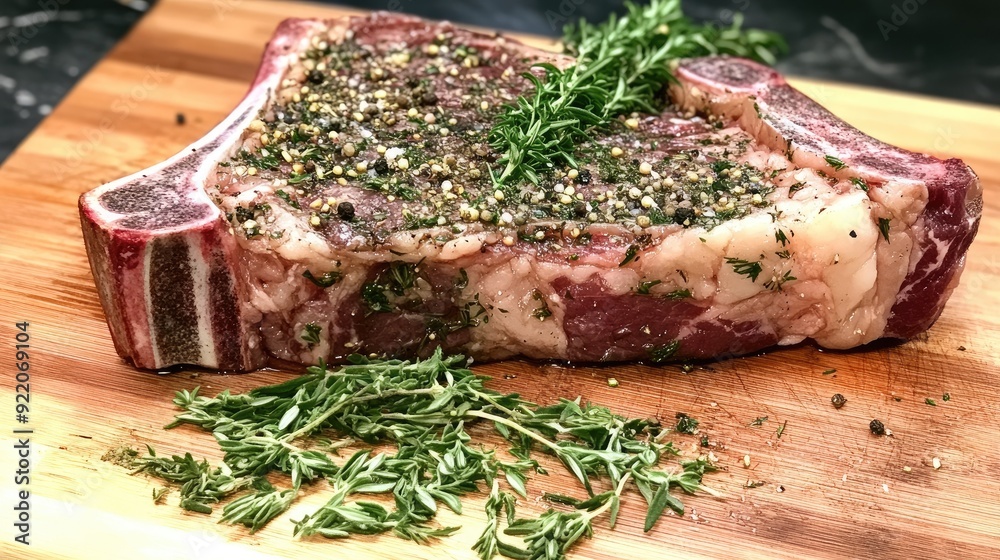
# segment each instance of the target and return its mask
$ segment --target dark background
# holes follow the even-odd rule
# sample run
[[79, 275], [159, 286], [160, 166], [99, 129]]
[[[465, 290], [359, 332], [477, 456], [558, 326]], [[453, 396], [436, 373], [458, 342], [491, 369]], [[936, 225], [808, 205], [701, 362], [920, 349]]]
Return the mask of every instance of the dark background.
[[[799, 0], [684, 0], [686, 14], [699, 20], [729, 23], [734, 12], [745, 12], [747, 25], [780, 31], [788, 40], [791, 53], [780, 62], [779, 69], [788, 74], [850, 82], [1000, 105], [1000, 2], [981, 0], [850, 0], [815, 2]], [[94, 63], [108, 51], [153, 4], [156, 0], [0, 0], [0, 163]], [[362, 8], [395, 10], [482, 26], [556, 36], [565, 22], [582, 17], [596, 21], [621, 8], [623, 0], [340, 0], [336, 3]]]

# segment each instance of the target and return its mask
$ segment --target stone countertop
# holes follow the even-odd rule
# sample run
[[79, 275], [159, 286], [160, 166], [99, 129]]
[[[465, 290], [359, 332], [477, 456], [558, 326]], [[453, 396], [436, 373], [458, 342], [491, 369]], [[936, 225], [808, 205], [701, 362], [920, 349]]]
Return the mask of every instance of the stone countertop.
[[[786, 0], [686, 0], [686, 13], [694, 19], [729, 24], [735, 12], [745, 12], [747, 25], [780, 31], [788, 41], [791, 52], [777, 66], [786, 73], [1000, 105], [1000, 41], [993, 26], [1000, 12], [1000, 4], [975, 0], [843, 0], [834, 4]], [[4, 0], [0, 5], [0, 163], [94, 63], [126, 33], [155, 0]], [[583, 17], [596, 22], [621, 9], [621, 0], [503, 0], [341, 0], [336, 3], [369, 9], [386, 9], [487, 27], [558, 36], [564, 23]]]

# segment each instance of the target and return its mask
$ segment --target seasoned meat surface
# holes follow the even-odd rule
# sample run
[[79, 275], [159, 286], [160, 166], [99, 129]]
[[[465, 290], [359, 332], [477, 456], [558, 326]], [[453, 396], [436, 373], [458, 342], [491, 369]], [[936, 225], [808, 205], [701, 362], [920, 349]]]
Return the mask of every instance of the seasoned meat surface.
[[481, 359], [525, 356], [579, 361], [670, 360], [736, 355], [810, 339], [827, 348], [849, 348], [883, 337], [908, 338], [930, 327], [955, 286], [981, 213], [981, 192], [975, 175], [959, 160], [944, 161], [883, 144], [852, 128], [791, 87], [775, 71], [740, 58], [710, 58], [681, 61], [663, 113], [624, 115], [572, 153], [576, 166], [556, 165], [533, 181], [497, 185], [500, 154], [491, 147], [489, 132], [508, 106], [531, 92], [535, 62], [569, 66], [573, 59], [523, 46], [518, 42], [392, 13], [333, 21], [289, 20], [278, 30], [247, 100], [205, 140], [163, 165], [88, 193], [81, 200], [85, 237], [118, 350], [143, 368], [189, 363], [236, 370], [257, 368], [271, 358], [294, 362], [337, 361], [352, 353], [405, 357], [425, 354], [440, 346]]

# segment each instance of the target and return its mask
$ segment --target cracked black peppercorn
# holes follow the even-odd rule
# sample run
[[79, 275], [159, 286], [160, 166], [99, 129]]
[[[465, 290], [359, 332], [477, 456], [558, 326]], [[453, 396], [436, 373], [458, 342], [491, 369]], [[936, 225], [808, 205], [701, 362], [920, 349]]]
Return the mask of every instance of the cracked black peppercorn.
[[690, 208], [683, 207], [681, 208], [677, 208], [673, 217], [673, 220], [676, 224], [683, 225], [685, 221], [691, 220], [693, 221], [696, 217], [694, 210]]
[[590, 170], [585, 169], [580, 171], [578, 175], [578, 179], [581, 184], [589, 184], [592, 178]]
[[831, 402], [834, 407], [838, 409], [844, 406], [847, 401], [846, 397], [839, 393], [836, 393], [831, 398]]
[[373, 168], [378, 175], [386, 175], [389, 171], [389, 167], [387, 161], [384, 157], [380, 157], [373, 163]]
[[882, 422], [874, 418], [869, 424], [869, 428], [872, 433], [877, 436], [881, 436], [885, 434], [885, 427]]
[[348, 202], [341, 202], [337, 207], [337, 213], [340, 218], [345, 221], [350, 221], [354, 219], [355, 215], [355, 209], [352, 203]]

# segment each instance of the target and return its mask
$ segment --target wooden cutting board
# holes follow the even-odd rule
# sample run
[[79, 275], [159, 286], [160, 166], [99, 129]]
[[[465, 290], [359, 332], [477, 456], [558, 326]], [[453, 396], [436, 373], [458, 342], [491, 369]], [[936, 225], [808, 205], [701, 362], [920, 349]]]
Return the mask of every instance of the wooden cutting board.
[[[573, 558], [920, 558], [985, 558], [1000, 550], [1000, 288], [1000, 110], [837, 84], [795, 80], [799, 87], [851, 123], [885, 141], [919, 151], [964, 158], [982, 177], [986, 202], [980, 234], [969, 255], [965, 275], [940, 321], [917, 341], [850, 352], [824, 352], [807, 345], [712, 364], [685, 374], [676, 366], [565, 367], [516, 360], [476, 368], [495, 377], [495, 389], [520, 392], [539, 402], [580, 395], [630, 416], [672, 419], [679, 410], [697, 418], [724, 470], [705, 478], [724, 497], [687, 496], [688, 514], [663, 520], [650, 534], [642, 534], [641, 497], [630, 495], [614, 532], [599, 524], [596, 538], [578, 545]], [[161, 376], [126, 366], [115, 353], [91, 277], [79, 229], [76, 200], [82, 192], [166, 158], [206, 132], [235, 106], [248, 86], [264, 44], [278, 21], [287, 16], [336, 17], [346, 11], [316, 5], [225, 0], [163, 0], [72, 92], [0, 170], [0, 207], [4, 211], [0, 281], [0, 396], [0, 517], [2, 558], [467, 558], [484, 519], [481, 500], [469, 501], [464, 516], [441, 515], [441, 522], [464, 530], [429, 547], [386, 536], [336, 541], [292, 541], [288, 518], [298, 518], [323, 502], [321, 483], [293, 511], [256, 535], [177, 508], [174, 496], [158, 507], [149, 496], [157, 484], [99, 459], [112, 447], [151, 444], [164, 453], [186, 451], [217, 460], [220, 456], [210, 435], [186, 429], [161, 430], [173, 415], [173, 391], [201, 384], [209, 394], [228, 387], [238, 391], [287, 378], [290, 372], [269, 371], [240, 376], [188, 371]], [[30, 429], [30, 546], [14, 544], [16, 429]], [[14, 423], [15, 348], [18, 321], [29, 321], [31, 401], [28, 424]], [[541, 513], [540, 492], [574, 487], [565, 477], [553, 476], [530, 485], [531, 498], [520, 505], [522, 514]], [[867, 428], [871, 418], [881, 419], [894, 435], [875, 438]], [[679, 436], [676, 441], [686, 454], [697, 454], [698, 436]], [[834, 392], [849, 399], [840, 411], [829, 404]], [[744, 488], [748, 480], [765, 481], [762, 487]], [[757, 417], [768, 417], [760, 427], [749, 426]], [[621, 386], [608, 387], [612, 375]]]

